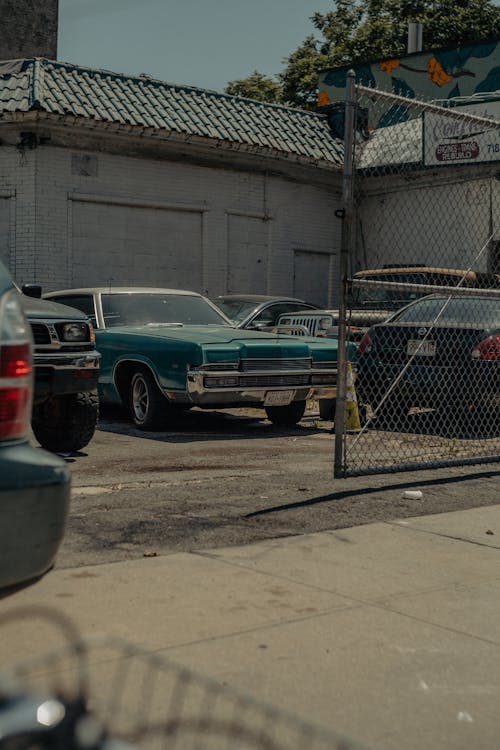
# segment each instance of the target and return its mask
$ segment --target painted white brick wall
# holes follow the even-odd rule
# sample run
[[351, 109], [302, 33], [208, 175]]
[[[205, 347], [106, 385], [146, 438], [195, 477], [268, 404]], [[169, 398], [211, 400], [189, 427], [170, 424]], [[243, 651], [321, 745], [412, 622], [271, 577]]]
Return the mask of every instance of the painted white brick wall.
[[[488, 175], [488, 170], [484, 170], [482, 178], [477, 170], [470, 172], [470, 179], [465, 182], [463, 172], [448, 173], [445, 181], [441, 175], [434, 176], [417, 175], [405, 183], [388, 178], [380, 188], [362, 198], [358, 215], [357, 256], [354, 271], [363, 268], [377, 268], [385, 264], [397, 264], [408, 262], [426, 265], [487, 271], [492, 262], [489, 256], [491, 245], [488, 241], [494, 227], [499, 226], [500, 212], [500, 193], [496, 178]], [[366, 179], [365, 187], [371, 182]]]
[[[228, 277], [228, 237], [229, 216], [249, 216], [263, 222], [268, 236], [266, 291], [271, 294], [293, 294], [294, 250], [329, 253], [335, 268], [340, 244], [340, 221], [333, 216], [340, 203], [340, 173], [325, 187], [237, 167], [237, 155], [234, 169], [149, 158], [141, 158], [43, 145], [20, 156], [14, 147], [2, 148], [0, 155], [0, 184], [12, 186], [16, 192], [12, 265], [20, 283], [40, 282], [46, 291], [73, 286], [78, 251], [85, 244], [75, 238], [83, 230], [74, 225], [84, 215], [92, 226], [88, 234], [106, 235], [118, 220], [123, 237], [120, 244], [117, 237], [113, 258], [114, 284], [137, 284], [137, 267], [142, 262], [155, 265], [148, 247], [154, 249], [161, 270], [162, 249], [170, 241], [185, 242], [180, 254], [185, 255], [189, 248], [188, 238], [175, 233], [171, 218], [179, 215], [179, 232], [192, 223], [200, 235], [201, 253], [194, 262], [202, 267], [192, 274], [195, 290], [214, 295], [226, 292]], [[107, 265], [100, 255], [89, 272], [89, 283], [95, 283], [96, 275]], [[186, 221], [187, 213], [167, 210], [183, 206], [200, 211], [193, 222]], [[154, 278], [158, 285], [174, 285], [165, 270]], [[130, 234], [145, 226], [144, 242]], [[171, 238], [162, 235], [169, 221]], [[79, 283], [86, 272], [80, 261]], [[130, 222], [130, 233], [124, 231], [124, 223]], [[77, 200], [79, 194], [85, 196], [86, 203]], [[239, 260], [244, 267], [247, 258], [243, 257]], [[251, 287], [237, 291], [252, 292]], [[315, 175], [311, 168], [311, 183]]]
[[[160, 212], [173, 205], [200, 209], [200, 268], [192, 276], [194, 289], [213, 295], [226, 292], [230, 271], [229, 225], [231, 216], [251, 217], [264, 224], [269, 244], [266, 259], [266, 292], [273, 294], [294, 294], [294, 253], [308, 253], [312, 259], [319, 253], [330, 255], [328, 304], [336, 303], [338, 280], [336, 272], [342, 222], [334, 216], [340, 202], [340, 175], [326, 188], [314, 182], [314, 169], [309, 182], [238, 168], [236, 154], [233, 169], [148, 158], [140, 158], [45, 145], [21, 154], [14, 146], [3, 145], [0, 149], [1, 252], [19, 283], [39, 282], [48, 290], [70, 286], [74, 284], [75, 266], [73, 262], [75, 199], [80, 194], [100, 198], [93, 231], [105, 230], [113, 210], [106, 214], [106, 200], [135, 204], [124, 212], [131, 217], [141, 212], [141, 206], [160, 205]], [[500, 201], [498, 183], [486, 174], [485, 179], [432, 184], [432, 177], [415, 177], [415, 185], [401, 185], [386, 179], [374, 193], [363, 197], [359, 217], [358, 247], [353, 269], [403, 261], [462, 267], [474, 260], [480, 245], [498, 221]], [[124, 251], [113, 256], [114, 283], [137, 283], [136, 269], [142, 257], [155, 270], [154, 252], [161, 254], [164, 222], [151, 222], [149, 244], [129, 239]], [[167, 273], [154, 278], [159, 285], [176, 283]], [[239, 266], [243, 269], [247, 260], [243, 242]], [[99, 274], [106, 263], [94, 262], [93, 270]], [[473, 265], [480, 269], [486, 267], [486, 257]], [[75, 170], [75, 158], [82, 166], [87, 175]], [[183, 232], [185, 214], [177, 229]], [[185, 286], [186, 271], [179, 276]], [[187, 249], [181, 248], [180, 263]]]
[[36, 236], [35, 170], [36, 162], [36, 154], [29, 150], [21, 153], [13, 146], [3, 145], [0, 150], [0, 189], [11, 196], [3, 200], [2, 221], [0, 227], [3, 237], [2, 244], [9, 269], [19, 283], [27, 281], [33, 281], [36, 276], [36, 262], [35, 258]]

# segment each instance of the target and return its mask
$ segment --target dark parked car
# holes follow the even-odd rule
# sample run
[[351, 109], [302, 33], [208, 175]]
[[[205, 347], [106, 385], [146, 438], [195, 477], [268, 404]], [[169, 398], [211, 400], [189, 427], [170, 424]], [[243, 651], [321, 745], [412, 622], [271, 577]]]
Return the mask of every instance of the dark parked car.
[[394, 389], [383, 404], [384, 410], [403, 413], [410, 407], [430, 407], [444, 410], [448, 413], [464, 413], [470, 410], [484, 408], [492, 420], [497, 419], [500, 400], [500, 297], [472, 296], [449, 297], [438, 295], [431, 295], [411, 303], [382, 323], [374, 326], [367, 331], [358, 346], [356, 387], [358, 399], [376, 409], [391, 385], [395, 383]]
[[216, 297], [212, 300], [235, 325], [240, 328], [260, 330], [265, 330], [277, 325], [279, 317], [286, 313], [295, 313], [301, 310], [315, 310], [316, 306], [297, 298], [262, 295], [243, 295], [231, 294]]
[[62, 459], [29, 444], [28, 438], [33, 392], [32, 342], [30, 327], [23, 314], [20, 297], [4, 266], [0, 264], [0, 588], [11, 586], [41, 575], [51, 567], [62, 539], [69, 507], [70, 481], [69, 469]]
[[141, 430], [167, 426], [169, 418], [193, 406], [204, 408], [263, 407], [269, 419], [277, 425], [294, 425], [303, 417], [307, 398], [335, 395], [337, 369], [337, 342], [333, 339], [325, 341], [308, 337], [294, 337], [235, 328], [217, 307], [204, 297], [194, 292], [167, 289], [103, 287], [52, 292], [50, 298], [81, 309], [96, 323], [96, 347], [102, 356], [99, 389], [102, 402], [120, 403], [128, 407], [133, 421]]

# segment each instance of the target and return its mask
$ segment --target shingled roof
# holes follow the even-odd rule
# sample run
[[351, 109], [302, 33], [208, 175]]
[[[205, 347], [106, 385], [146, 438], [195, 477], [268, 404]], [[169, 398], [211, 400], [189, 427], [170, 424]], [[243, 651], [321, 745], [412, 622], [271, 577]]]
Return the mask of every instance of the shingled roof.
[[7, 113], [40, 111], [61, 116], [66, 115], [92, 121], [137, 127], [143, 133], [171, 132], [183, 136], [196, 136], [232, 145], [242, 144], [264, 153], [271, 149], [275, 155], [334, 167], [342, 164], [342, 143], [331, 136], [325, 115], [222, 94], [209, 90], [167, 83], [144, 76], [132, 77], [108, 71], [82, 67], [40, 58], [0, 62], [0, 121]]

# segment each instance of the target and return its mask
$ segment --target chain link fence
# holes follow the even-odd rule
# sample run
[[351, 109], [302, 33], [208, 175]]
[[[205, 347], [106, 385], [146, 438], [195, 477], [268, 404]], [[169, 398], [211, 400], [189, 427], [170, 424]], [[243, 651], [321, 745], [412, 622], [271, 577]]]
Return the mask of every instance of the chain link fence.
[[487, 97], [458, 102], [430, 103], [357, 85], [349, 80], [346, 107], [344, 187], [344, 235], [340, 266], [342, 285], [339, 327], [340, 345], [356, 342], [356, 352], [351, 354], [355, 389], [349, 387], [348, 361], [339, 356], [339, 378], [335, 419], [335, 476], [341, 476], [494, 461], [500, 460], [500, 124]]

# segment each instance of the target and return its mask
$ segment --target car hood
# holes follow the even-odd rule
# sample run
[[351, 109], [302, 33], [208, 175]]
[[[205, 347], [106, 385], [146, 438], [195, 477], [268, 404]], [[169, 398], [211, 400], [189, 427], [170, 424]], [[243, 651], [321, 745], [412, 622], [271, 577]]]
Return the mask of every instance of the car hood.
[[20, 300], [25, 316], [29, 319], [45, 319], [49, 318], [53, 319], [76, 320], [87, 320], [87, 316], [82, 312], [74, 308], [44, 299], [35, 298], [19, 293]]
[[331, 351], [336, 352], [337, 346], [337, 339], [329, 339], [327, 345], [324, 339], [320, 340], [310, 337], [281, 335], [229, 327], [230, 326], [211, 326], [207, 325], [195, 326], [186, 325], [175, 327], [169, 324], [157, 324], [144, 326], [118, 326], [95, 332], [99, 337], [103, 335], [113, 338], [132, 337], [159, 339], [188, 343], [197, 346], [206, 347], [226, 345], [252, 352], [252, 356], [270, 357], [274, 356], [305, 357], [310, 356], [312, 350]]

